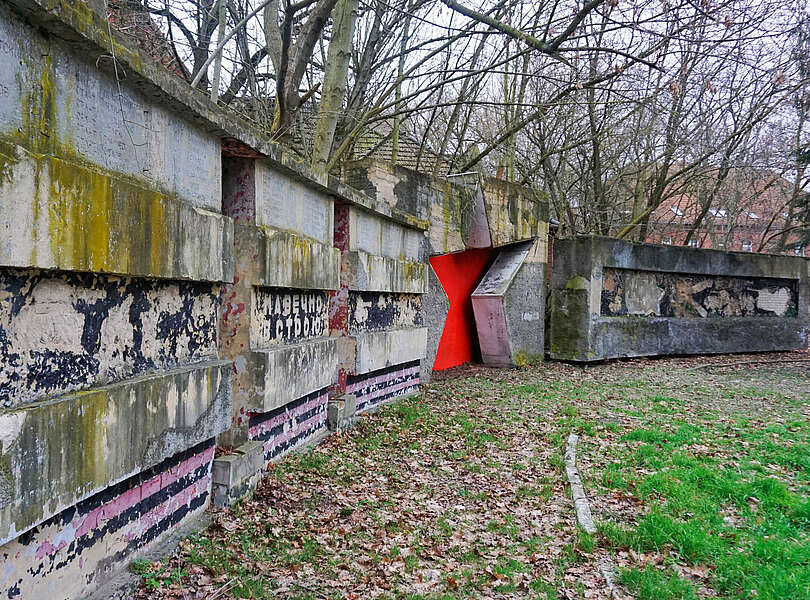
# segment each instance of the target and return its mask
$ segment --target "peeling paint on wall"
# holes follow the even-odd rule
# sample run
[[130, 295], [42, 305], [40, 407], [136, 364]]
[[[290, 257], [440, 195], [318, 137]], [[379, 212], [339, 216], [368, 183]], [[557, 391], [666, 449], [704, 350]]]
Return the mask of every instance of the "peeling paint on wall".
[[379, 331], [388, 329], [420, 327], [422, 323], [421, 304], [421, 295], [415, 294], [406, 294], [365, 292], [349, 293], [349, 332], [368, 331]]
[[605, 268], [603, 272], [601, 299], [601, 316], [625, 316], [629, 315], [696, 318], [749, 316], [768, 317], [795, 317], [797, 313], [797, 280], [770, 278], [753, 278], [718, 276], [699, 276]]
[[198, 361], [216, 355], [218, 287], [205, 283], [151, 281], [84, 274], [55, 274], [45, 271], [0, 269], [0, 406], [10, 408], [48, 396], [113, 382], [138, 374]]

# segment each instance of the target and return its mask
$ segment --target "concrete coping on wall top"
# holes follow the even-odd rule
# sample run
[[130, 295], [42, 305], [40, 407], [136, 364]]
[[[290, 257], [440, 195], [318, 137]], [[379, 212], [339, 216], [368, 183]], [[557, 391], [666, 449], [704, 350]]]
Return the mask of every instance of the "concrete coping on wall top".
[[[207, 132], [222, 139], [234, 139], [264, 156], [267, 163], [310, 186], [333, 195], [345, 203], [356, 204], [414, 229], [428, 230], [429, 222], [396, 210], [346, 185], [337, 178], [319, 176], [303, 161], [295, 157], [280, 144], [272, 141], [255, 126], [233, 112], [217, 105], [201, 90], [191, 88], [184, 80], [170, 72], [146, 53], [133, 46], [119, 33], [111, 30], [103, 17], [81, 0], [5, 0], [28, 21], [62, 41], [78, 55], [114, 77], [117, 72], [122, 83], [160, 101], [181, 117], [194, 123]], [[115, 61], [109, 59], [112, 53]]]
[[674, 246], [643, 243], [602, 236], [579, 236], [567, 239], [560, 239], [555, 243], [559, 247], [569, 247], [577, 253], [579, 264], [582, 269], [603, 267], [714, 276], [765, 277], [800, 279], [807, 277], [809, 260], [802, 257]]

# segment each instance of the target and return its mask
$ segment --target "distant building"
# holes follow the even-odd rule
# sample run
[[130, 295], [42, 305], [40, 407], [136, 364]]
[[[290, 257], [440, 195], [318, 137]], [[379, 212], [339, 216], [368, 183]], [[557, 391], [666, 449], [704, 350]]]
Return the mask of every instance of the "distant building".
[[[754, 252], [793, 254], [800, 256], [810, 256], [807, 246], [799, 245], [801, 238], [798, 218], [789, 216], [790, 199], [794, 192], [794, 184], [782, 177], [769, 173], [737, 171], [731, 174], [715, 197], [714, 203], [708, 209], [701, 203], [699, 193], [686, 193], [672, 196], [666, 200], [651, 214], [645, 241], [652, 243], [692, 246], [702, 248]], [[686, 239], [688, 232], [695, 229], [687, 245]]]

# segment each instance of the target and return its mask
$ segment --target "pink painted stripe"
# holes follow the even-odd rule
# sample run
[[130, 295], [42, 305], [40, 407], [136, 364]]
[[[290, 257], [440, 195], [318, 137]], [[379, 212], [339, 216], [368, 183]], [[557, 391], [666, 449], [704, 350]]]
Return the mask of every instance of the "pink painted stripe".
[[324, 405], [328, 400], [328, 393], [325, 393], [294, 409], [282, 412], [277, 416], [249, 429], [249, 437], [254, 438], [284, 422], [289, 420], [300, 414], [307, 412], [319, 405]]
[[142, 530], [147, 530], [152, 526], [158, 523], [164, 518], [174, 513], [180, 506], [189, 504], [194, 499], [206, 492], [210, 490], [211, 480], [211, 475], [209, 474], [202, 479], [196, 482], [165, 501], [141, 517], [139, 523], [141, 526]]
[[214, 456], [215, 448], [211, 448], [203, 451], [192, 457], [180, 464], [165, 472], [161, 476], [161, 489], [166, 487], [176, 481], [180, 478], [192, 472], [204, 464], [212, 461]]
[[326, 414], [318, 414], [305, 421], [299, 425], [290, 429], [279, 435], [273, 438], [266, 440], [264, 447], [265, 451], [270, 451], [275, 447], [288, 441], [297, 435], [305, 432], [313, 426], [326, 421]]
[[[104, 522], [113, 518], [164, 488], [168, 484], [163, 482], [163, 473], [159, 473], [150, 479], [93, 510], [86, 514], [77, 529], [73, 539], [79, 538], [99, 527], [99, 521]], [[214, 457], [214, 448], [212, 447], [190, 457], [175, 467], [177, 474], [173, 481], [190, 473], [207, 462], [211, 462]]]
[[374, 398], [409, 387], [414, 387], [419, 385], [419, 378], [401, 382], [396, 385], [379, 389], [365, 395], [357, 397], [357, 402], [359, 402]]
[[415, 366], [386, 374], [376, 376], [373, 378], [355, 382], [347, 386], [347, 392], [367, 387], [402, 377], [418, 373], [420, 368]]

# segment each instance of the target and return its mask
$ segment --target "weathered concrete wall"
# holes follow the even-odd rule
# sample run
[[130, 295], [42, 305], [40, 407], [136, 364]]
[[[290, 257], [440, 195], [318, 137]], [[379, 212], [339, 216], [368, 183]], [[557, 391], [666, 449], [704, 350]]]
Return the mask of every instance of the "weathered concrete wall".
[[715, 251], [631, 243], [609, 238], [581, 237], [556, 241], [552, 281], [551, 356], [556, 359], [586, 361], [625, 356], [743, 352], [807, 348], [809, 323], [807, 262], [801, 258]]
[[[203, 510], [209, 502], [214, 438], [230, 426], [232, 363], [219, 359], [217, 318], [221, 284], [233, 278], [233, 223], [221, 213], [220, 136], [194, 118], [199, 114], [168, 101], [158, 85], [140, 72], [142, 57], [109, 38], [105, 22], [80, 2], [43, 4], [24, 0], [0, 3], [0, 382], [0, 593], [4, 598], [82, 598], [104, 583], [124, 562], [174, 527]], [[110, 44], [115, 44], [122, 81], [109, 71]]]
[[260, 199], [256, 206], [256, 221], [257, 225], [290, 232], [311, 239], [331, 247], [333, 236], [333, 199], [328, 195], [308, 187], [304, 184], [272, 168], [262, 161], [256, 161], [256, 197]]
[[[4, 65], [0, 78], [3, 101], [0, 107], [0, 138], [36, 153], [54, 155], [74, 163], [87, 163], [101, 167], [107, 172], [145, 182], [161, 193], [176, 196], [197, 207], [218, 211], [221, 180], [219, 139], [128, 85], [119, 86], [114, 77], [101, 76], [97, 67], [75, 55], [62, 43], [44, 35], [35, 27], [11, 14], [8, 4], [0, 5], [0, 62]], [[89, 9], [76, 6], [77, 11]], [[69, 174], [59, 173], [69, 179]]]
[[548, 204], [534, 198], [531, 191], [518, 185], [495, 178], [484, 178], [483, 183], [483, 193], [492, 246], [496, 247], [516, 242], [537, 238], [545, 242], [548, 236]]
[[96, 385], [108, 384], [136, 375], [170, 368], [183, 364], [216, 357], [218, 287], [207, 283], [178, 282], [112, 277], [88, 274], [47, 272], [38, 270], [0, 269], [0, 407], [15, 408], [40, 399]]
[[393, 210], [407, 214], [412, 214], [429, 221], [429, 254], [442, 254], [461, 251], [467, 248], [488, 247], [491, 243], [484, 207], [482, 190], [477, 175], [470, 177], [455, 177], [451, 180], [437, 177], [381, 161], [365, 160], [353, 163], [346, 168], [345, 179], [349, 184], [390, 205]]
[[58, 398], [2, 413], [0, 423], [3, 434], [0, 461], [4, 468], [0, 480], [0, 544], [10, 541], [50, 517], [116, 482], [145, 470], [176, 454], [215, 436], [227, 427], [230, 405], [230, 365], [222, 361], [213, 361], [194, 367], [187, 367], [163, 374], [130, 379], [124, 382]]
[[[268, 461], [281, 455], [278, 448], [289, 449], [294, 446], [278, 440], [290, 438], [301, 444], [307, 436], [294, 434], [295, 420], [285, 416], [300, 399], [328, 387], [335, 379], [338, 359], [335, 341], [329, 339], [329, 291], [339, 286], [339, 251], [333, 247], [333, 198], [273, 168], [263, 160], [226, 157], [224, 167], [223, 208], [235, 221], [235, 279], [224, 290], [220, 324], [223, 354], [234, 361], [235, 373], [233, 410], [231, 428], [222, 440], [236, 447], [250, 439], [262, 441]], [[282, 424], [256, 429], [255, 423], [275, 420]], [[319, 428], [325, 427], [325, 399], [324, 419]]]
[[495, 244], [488, 214], [494, 214], [499, 244], [536, 237], [533, 207], [511, 192], [489, 208], [477, 175], [444, 180], [393, 169], [396, 180], [363, 194], [334, 178], [314, 178], [309, 167], [266, 139], [264, 135], [122, 41], [86, 3], [72, 0], [4, 0], [0, 7], [0, 556], [0, 596], [71, 599], [90, 595], [122, 565], [173, 528], [205, 510], [211, 500], [214, 446], [242, 446], [244, 460], [219, 458], [215, 472], [217, 501], [229, 504], [254, 486], [267, 462], [326, 433], [328, 401], [352, 397], [359, 412], [418, 389], [427, 340], [422, 297], [428, 290], [428, 255]]
[[211, 484], [210, 474], [215, 444], [211, 439], [175, 455], [147, 470], [122, 480], [55, 515], [27, 533], [0, 547], [3, 568], [0, 574], [0, 587], [4, 598], [26, 600], [30, 599], [67, 600], [86, 597], [89, 592], [112, 577], [128, 559], [141, 553], [162, 536], [200, 514], [209, 505]]

